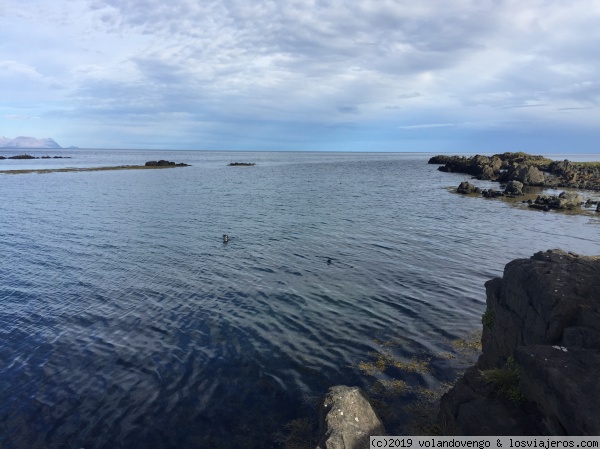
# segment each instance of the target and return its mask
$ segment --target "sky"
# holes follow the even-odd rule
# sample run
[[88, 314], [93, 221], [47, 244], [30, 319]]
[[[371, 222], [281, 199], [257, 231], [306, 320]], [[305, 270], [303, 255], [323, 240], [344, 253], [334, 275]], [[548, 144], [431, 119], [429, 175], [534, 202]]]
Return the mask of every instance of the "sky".
[[403, 151], [460, 152], [600, 153], [600, 0], [94, 0], [0, 0], [0, 136], [12, 138], [21, 135], [55, 139], [60, 145], [96, 148], [145, 148], [217, 150]]

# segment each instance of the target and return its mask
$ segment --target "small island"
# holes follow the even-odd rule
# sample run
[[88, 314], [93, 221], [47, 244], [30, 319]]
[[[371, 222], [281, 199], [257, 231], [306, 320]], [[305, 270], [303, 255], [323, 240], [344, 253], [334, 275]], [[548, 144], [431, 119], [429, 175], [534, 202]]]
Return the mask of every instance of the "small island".
[[98, 167], [88, 167], [80, 168], [72, 167], [48, 169], [32, 169], [0, 170], [0, 174], [22, 174], [35, 173], [42, 174], [49, 173], [72, 172], [108, 171], [117, 170], [128, 170], [151, 169], [159, 169], [191, 166], [189, 164], [172, 162], [164, 160], [158, 161], [149, 161], [144, 164], [146, 165], [128, 165], [120, 166]]
[[238, 162], [232, 162], [227, 165], [229, 166], [254, 166], [255, 164], [256, 163]]
[[19, 160], [38, 159], [52, 159], [72, 158], [69, 156], [47, 156], [49, 155], [39, 157], [35, 157], [31, 155], [27, 154], [22, 154], [20, 155], [12, 156], [8, 157], [2, 156], [0, 154], [0, 160], [10, 159], [15, 160]]

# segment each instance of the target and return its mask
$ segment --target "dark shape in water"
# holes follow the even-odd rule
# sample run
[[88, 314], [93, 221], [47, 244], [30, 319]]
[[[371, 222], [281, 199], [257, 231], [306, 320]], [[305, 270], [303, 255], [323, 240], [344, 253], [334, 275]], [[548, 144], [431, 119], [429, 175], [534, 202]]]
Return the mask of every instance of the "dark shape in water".
[[255, 163], [237, 162], [232, 162], [227, 165], [229, 166], [254, 166], [255, 164]]
[[223, 234], [223, 243], [228, 243], [229, 239], [229, 236], [227, 234]]

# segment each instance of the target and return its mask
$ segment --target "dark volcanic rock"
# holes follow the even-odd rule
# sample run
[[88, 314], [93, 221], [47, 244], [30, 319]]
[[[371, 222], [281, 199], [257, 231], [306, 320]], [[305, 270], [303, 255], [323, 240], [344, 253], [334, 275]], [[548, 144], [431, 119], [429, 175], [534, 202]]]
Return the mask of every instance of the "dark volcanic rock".
[[519, 164], [519, 165], [510, 167], [503, 178], [506, 178], [506, 180], [515, 180], [520, 182], [525, 185], [532, 186], [543, 186], [545, 182], [545, 178], [544, 173], [540, 171], [537, 167], [531, 165]]
[[490, 198], [495, 198], [504, 196], [505, 194], [501, 191], [490, 189], [485, 190], [485, 189], [481, 191], [483, 197]]
[[562, 209], [560, 210], [579, 208], [583, 202], [583, 197], [579, 194], [571, 192], [562, 192], [559, 196], [551, 195], [548, 196], [540, 195], [535, 200], [534, 204], [530, 204], [529, 207], [543, 210], [558, 209]]
[[35, 157], [30, 155], [25, 154], [21, 154], [23, 155], [20, 155], [8, 157], [8, 159], [35, 159]]
[[329, 389], [319, 405], [319, 421], [321, 437], [317, 449], [369, 449], [369, 436], [385, 435], [385, 431], [379, 418], [371, 406], [361, 389], [357, 387], [336, 386]]
[[504, 193], [506, 194], [517, 195], [523, 195], [523, 184], [522, 182], [513, 180], [514, 181], [509, 181], [506, 186]]
[[442, 399], [440, 408], [439, 419], [440, 425], [445, 435], [469, 435], [486, 436], [493, 435], [535, 435], [541, 432], [540, 426], [536, 423], [539, 417], [535, 409], [521, 406], [496, 394], [492, 386], [485, 379], [478, 367], [474, 366], [468, 369], [464, 375]]
[[[475, 366], [442, 398], [439, 417], [443, 432], [447, 434], [488, 435], [596, 435], [600, 433], [600, 384], [597, 380], [600, 369], [600, 257], [584, 257], [558, 250], [536, 253], [532, 258], [515, 260], [506, 265], [503, 277], [486, 282], [487, 302], [482, 339], [483, 353]], [[504, 397], [486, 381], [485, 373], [494, 370], [504, 369], [511, 360], [516, 361], [515, 373], [518, 384], [513, 386], [512, 397]], [[512, 421], [507, 421], [508, 417], [518, 417]]]
[[440, 155], [432, 157], [428, 160], [428, 164], [445, 164], [449, 162], [455, 156], [451, 156]]
[[600, 397], [600, 385], [597, 376], [600, 365], [600, 349], [585, 349], [574, 347], [536, 345], [516, 348], [515, 357], [521, 368], [520, 385], [522, 393], [538, 406], [543, 417], [543, 423], [551, 435], [600, 435], [600, 417], [598, 401]]
[[164, 160], [161, 160], [157, 161], [149, 161], [145, 163], [145, 166], [162, 166], [189, 166], [189, 164], [181, 163], [177, 163]]

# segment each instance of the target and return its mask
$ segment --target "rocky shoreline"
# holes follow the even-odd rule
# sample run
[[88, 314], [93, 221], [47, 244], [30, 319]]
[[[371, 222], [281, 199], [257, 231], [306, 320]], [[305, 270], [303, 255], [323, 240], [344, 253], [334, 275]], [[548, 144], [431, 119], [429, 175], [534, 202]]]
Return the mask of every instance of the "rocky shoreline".
[[589, 162], [553, 161], [542, 156], [535, 156], [524, 153], [502, 153], [490, 157], [478, 155], [472, 157], [450, 156], [434, 156], [429, 160], [428, 164], [440, 164], [439, 171], [469, 174], [475, 179], [499, 182], [503, 185], [504, 189], [481, 189], [468, 182], [461, 182], [455, 192], [463, 194], [476, 194], [488, 198], [514, 198], [526, 196], [523, 200], [530, 208], [547, 211], [552, 209], [561, 210], [581, 210], [582, 204], [586, 209], [595, 206], [595, 211], [600, 212], [600, 202], [596, 199], [588, 198], [585, 202], [583, 196], [576, 192], [565, 191], [558, 195], [531, 195], [532, 190], [568, 188], [596, 192], [600, 191], [600, 162]]
[[[516, 259], [506, 265], [503, 276], [486, 282], [487, 309], [483, 315], [482, 354], [476, 363], [441, 397], [438, 418], [438, 434], [443, 435], [527, 435], [531, 436], [600, 435], [600, 384], [596, 381], [600, 370], [600, 256], [588, 257], [557, 250], [536, 253], [528, 259]], [[330, 389], [320, 403], [320, 436], [317, 449], [368, 448], [368, 435], [385, 435], [385, 429], [365, 394], [356, 387], [337, 386]]]

